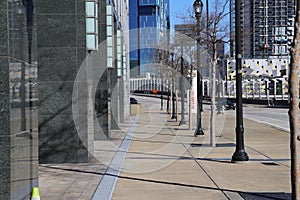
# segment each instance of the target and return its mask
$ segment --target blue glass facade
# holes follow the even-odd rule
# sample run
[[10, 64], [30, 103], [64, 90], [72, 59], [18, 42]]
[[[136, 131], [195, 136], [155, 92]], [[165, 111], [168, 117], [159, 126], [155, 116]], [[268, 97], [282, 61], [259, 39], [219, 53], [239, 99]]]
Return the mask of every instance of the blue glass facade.
[[[131, 77], [143, 76], [145, 73], [150, 72], [150, 73], [154, 72], [152, 64], [156, 63], [156, 49], [152, 47], [154, 47], [160, 42], [165, 40], [168, 36], [165, 29], [169, 29], [170, 25], [170, 19], [169, 15], [170, 11], [170, 7], [169, 0], [131, 0], [129, 6], [129, 16], [130, 40], [130, 61]], [[152, 28], [150, 29], [142, 29], [144, 28]]]

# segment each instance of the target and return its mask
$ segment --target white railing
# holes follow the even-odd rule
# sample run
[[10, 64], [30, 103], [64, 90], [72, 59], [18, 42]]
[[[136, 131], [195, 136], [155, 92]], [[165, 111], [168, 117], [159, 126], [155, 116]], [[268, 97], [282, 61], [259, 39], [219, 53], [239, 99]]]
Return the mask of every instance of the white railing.
[[[244, 80], [242, 88], [243, 88], [243, 98], [248, 99], [259, 99], [263, 100], [266, 99], [287, 100], [289, 99], [288, 90], [288, 81], [284, 78], [275, 78], [273, 79], [260, 79]], [[154, 78], [134, 78], [130, 80], [130, 88], [131, 92], [139, 91], [143, 91], [147, 92], [155, 90], [160, 91], [163, 83], [163, 91], [167, 92], [171, 84], [168, 79]], [[227, 81], [222, 80], [217, 82], [217, 88], [216, 92], [218, 96], [225, 98], [235, 98], [235, 92], [236, 84], [235, 80], [231, 81], [227, 80]], [[211, 91], [211, 79], [203, 79], [202, 89], [204, 97], [210, 97]]]

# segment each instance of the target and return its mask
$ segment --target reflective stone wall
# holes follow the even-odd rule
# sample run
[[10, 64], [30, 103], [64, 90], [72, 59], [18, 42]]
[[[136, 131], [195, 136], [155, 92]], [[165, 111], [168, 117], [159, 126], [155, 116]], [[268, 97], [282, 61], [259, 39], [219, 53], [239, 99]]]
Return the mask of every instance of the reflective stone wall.
[[[43, 0], [37, 2], [36, 8], [37, 14], [38, 65], [39, 75], [39, 163], [48, 163], [87, 162], [89, 159], [87, 136], [87, 129], [88, 125], [87, 116], [87, 81], [83, 73], [81, 81], [76, 83], [76, 90], [74, 86], [78, 71], [85, 63], [87, 51], [86, 48], [85, 4], [85, 0]], [[81, 99], [72, 99], [73, 92], [78, 93]], [[74, 101], [78, 109], [73, 112]], [[80, 127], [76, 126], [76, 122], [80, 124]], [[73, 119], [76, 114], [77, 119]]]
[[0, 93], [0, 150], [0, 199], [23, 199], [29, 197], [33, 186], [37, 186], [38, 168], [38, 150], [37, 146], [38, 136], [37, 82], [36, 40], [34, 5], [32, 0], [6, 0], [0, 2]]

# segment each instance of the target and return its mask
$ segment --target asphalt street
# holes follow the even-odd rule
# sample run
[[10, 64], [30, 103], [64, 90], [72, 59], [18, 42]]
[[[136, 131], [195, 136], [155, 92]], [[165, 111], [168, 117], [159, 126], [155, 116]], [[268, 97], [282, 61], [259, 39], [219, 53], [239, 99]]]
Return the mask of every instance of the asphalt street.
[[[247, 104], [247, 105], [243, 107], [244, 118], [250, 119], [255, 121], [258, 122], [268, 124], [277, 128], [279, 128], [287, 132], [289, 132], [289, 124], [288, 109], [286, 108], [269, 108], [260, 106], [252, 105]], [[224, 112], [227, 114], [235, 114], [235, 110], [228, 110]]]
[[[245, 104], [243, 107], [243, 114], [244, 118], [253, 120], [260, 123], [264, 123], [288, 132], [290, 131], [289, 127], [289, 123], [288, 108], [270, 108], [265, 106], [252, 104]], [[151, 98], [134, 96], [139, 100], [139, 98], [147, 98], [147, 105], [144, 107], [148, 107], [156, 103], [160, 102], [160, 99], [156, 98]], [[236, 110], [226, 110], [225, 109], [224, 114], [235, 115]], [[208, 104], [204, 104], [204, 111], [209, 111], [210, 109], [210, 105]], [[166, 101], [164, 101], [164, 109], [166, 109]], [[179, 112], [181, 111], [180, 106], [180, 100], [179, 103]], [[185, 103], [186, 111], [187, 112], [187, 103]], [[186, 120], [187, 118], [187, 113], [186, 114]]]

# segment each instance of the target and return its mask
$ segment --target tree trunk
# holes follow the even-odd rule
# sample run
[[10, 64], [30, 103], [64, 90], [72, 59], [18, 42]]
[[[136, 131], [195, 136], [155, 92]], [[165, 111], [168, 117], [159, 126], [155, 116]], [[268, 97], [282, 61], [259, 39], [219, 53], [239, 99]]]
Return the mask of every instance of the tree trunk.
[[291, 51], [291, 64], [289, 78], [290, 101], [291, 99], [289, 112], [290, 128], [290, 137], [291, 159], [291, 173], [292, 195], [292, 199], [300, 199], [300, 185], [299, 168], [300, 170], [299, 161], [300, 142], [299, 121], [299, 82], [298, 77], [299, 73], [300, 45], [300, 33], [299, 29], [300, 21], [299, 13], [300, 11], [298, 2], [297, 10], [295, 30], [294, 41], [293, 47]]
[[216, 43], [214, 43], [213, 46], [213, 55], [212, 72], [212, 76], [211, 101], [211, 110], [210, 127], [210, 146], [214, 147], [215, 145], [215, 129], [216, 111], [216, 72], [217, 56], [216, 47]]

